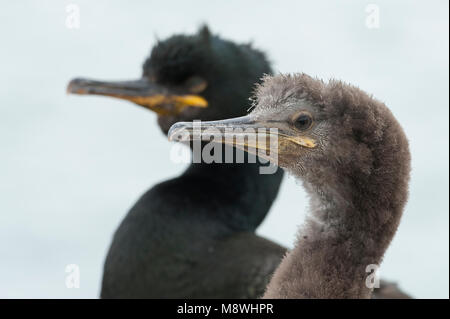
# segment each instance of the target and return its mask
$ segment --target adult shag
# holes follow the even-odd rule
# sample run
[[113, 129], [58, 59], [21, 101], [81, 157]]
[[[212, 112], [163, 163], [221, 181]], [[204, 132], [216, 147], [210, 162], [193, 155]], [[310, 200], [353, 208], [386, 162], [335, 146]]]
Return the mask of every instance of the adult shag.
[[[256, 235], [255, 230], [267, 214], [278, 192], [283, 173], [280, 169], [273, 175], [259, 175], [259, 164], [198, 163], [190, 165], [181, 176], [158, 184], [145, 193], [131, 209], [116, 231], [105, 262], [101, 293], [101, 298], [253, 298], [261, 296], [271, 276], [285, 252], [285, 248]], [[115, 97], [131, 101], [158, 113], [158, 123], [165, 135], [173, 123], [181, 120], [188, 121], [196, 119], [207, 120], [244, 115], [250, 105], [248, 99], [256, 83], [264, 74], [272, 72], [263, 52], [246, 45], [239, 45], [211, 34], [207, 27], [202, 27], [196, 35], [176, 35], [156, 44], [144, 65], [142, 78], [136, 81], [108, 82], [80, 79], [73, 79], [68, 86], [68, 92], [79, 94], [95, 94]]]
[[[218, 141], [230, 144], [253, 153], [260, 151], [259, 155], [279, 165], [301, 180], [310, 197], [310, 213], [299, 231], [294, 249], [285, 256], [270, 282], [265, 293], [264, 298], [370, 298], [374, 284], [368, 278], [370, 271], [378, 266], [397, 229], [407, 199], [410, 168], [410, 153], [407, 139], [400, 125], [386, 106], [357, 88], [339, 81], [324, 82], [302, 74], [267, 77], [257, 90], [255, 109], [247, 116], [223, 121], [203, 122], [201, 128], [222, 131], [225, 136], [246, 137], [245, 143], [237, 143], [238, 139], [222, 138]], [[171, 139], [201, 139], [203, 135], [181, 134], [192, 131], [192, 123], [177, 123], [168, 134]], [[278, 129], [266, 133], [278, 140], [269, 153], [266, 143], [256, 139], [258, 129]]]

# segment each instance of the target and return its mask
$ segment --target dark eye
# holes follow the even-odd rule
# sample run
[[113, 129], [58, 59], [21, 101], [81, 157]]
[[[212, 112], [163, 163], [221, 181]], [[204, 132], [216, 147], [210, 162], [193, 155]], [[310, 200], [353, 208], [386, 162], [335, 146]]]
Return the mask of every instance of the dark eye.
[[301, 114], [297, 116], [298, 117], [294, 120], [294, 124], [296, 128], [303, 131], [308, 129], [312, 126], [313, 120], [311, 115], [307, 113], [301, 113]]
[[188, 89], [191, 93], [195, 93], [197, 94], [203, 92], [206, 88], [208, 84], [206, 80], [203, 78], [199, 76], [190, 76], [185, 82], [185, 84]]

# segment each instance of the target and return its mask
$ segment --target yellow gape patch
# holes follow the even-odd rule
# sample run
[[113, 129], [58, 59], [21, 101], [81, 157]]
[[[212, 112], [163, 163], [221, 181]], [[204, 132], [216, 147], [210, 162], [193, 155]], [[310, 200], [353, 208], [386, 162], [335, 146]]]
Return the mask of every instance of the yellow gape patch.
[[122, 97], [118, 96], [119, 98], [123, 98], [133, 102], [137, 104], [148, 108], [157, 113], [161, 115], [178, 115], [181, 111], [187, 107], [195, 107], [204, 108], [208, 106], [208, 102], [203, 97], [196, 95], [171, 96], [159, 95], [153, 95], [151, 96], [130, 96]]
[[305, 147], [312, 148], [316, 147], [316, 143], [313, 139], [306, 137], [288, 137], [288, 141], [289, 140], [297, 144]]

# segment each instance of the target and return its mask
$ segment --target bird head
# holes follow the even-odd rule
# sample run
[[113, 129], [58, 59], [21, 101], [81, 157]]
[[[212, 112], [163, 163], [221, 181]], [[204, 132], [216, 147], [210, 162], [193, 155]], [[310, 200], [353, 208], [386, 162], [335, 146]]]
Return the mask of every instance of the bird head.
[[247, 100], [255, 82], [265, 73], [270, 73], [270, 67], [263, 53], [254, 49], [249, 45], [239, 45], [211, 34], [207, 26], [202, 26], [195, 35], [175, 35], [163, 41], [158, 41], [153, 48], [149, 57], [144, 63], [142, 77], [136, 80], [128, 81], [107, 82], [81, 78], [76, 78], [70, 81], [67, 89], [69, 93], [102, 95], [127, 100], [158, 113], [158, 123], [162, 130], [166, 134], [171, 125], [179, 121], [190, 121], [195, 119], [210, 120], [219, 118], [239, 116], [245, 114], [249, 104]]
[[254, 110], [246, 116], [219, 121], [201, 122], [198, 134], [194, 131], [196, 124], [185, 122], [175, 124], [168, 133], [171, 140], [181, 140], [210, 139], [212, 135], [221, 135], [221, 138], [215, 138], [216, 142], [225, 143], [267, 159], [299, 177], [316, 185], [341, 185], [345, 183], [374, 181], [371, 177], [375, 176], [382, 182], [387, 183], [391, 180], [398, 186], [397, 180], [406, 180], [409, 175], [409, 152], [408, 143], [402, 129], [392, 114], [385, 105], [355, 87], [339, 81], [332, 80], [327, 83], [304, 74], [266, 76], [256, 90]]

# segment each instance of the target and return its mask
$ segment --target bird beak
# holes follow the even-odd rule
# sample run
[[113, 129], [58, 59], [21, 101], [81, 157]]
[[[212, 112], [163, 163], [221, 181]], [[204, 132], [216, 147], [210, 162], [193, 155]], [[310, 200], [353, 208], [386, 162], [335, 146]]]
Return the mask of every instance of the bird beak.
[[67, 92], [73, 94], [100, 95], [124, 99], [147, 108], [161, 115], [175, 115], [180, 113], [187, 107], [193, 107], [204, 108], [208, 106], [208, 102], [202, 97], [198, 95], [186, 94], [177, 94], [162, 86], [152, 82], [145, 78], [129, 81], [106, 82], [80, 78], [75, 78], [68, 83]]
[[230, 145], [268, 160], [278, 166], [279, 157], [286, 158], [290, 156], [298, 156], [298, 146], [308, 148], [312, 148], [316, 147], [315, 139], [302, 135], [292, 129], [283, 128], [282, 122], [259, 120], [250, 115], [246, 116], [224, 120], [203, 122], [179, 122], [174, 124], [170, 129], [168, 135], [170, 141], [193, 141], [197, 140], [208, 141]]

